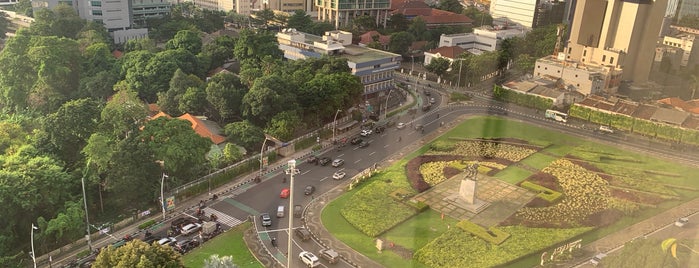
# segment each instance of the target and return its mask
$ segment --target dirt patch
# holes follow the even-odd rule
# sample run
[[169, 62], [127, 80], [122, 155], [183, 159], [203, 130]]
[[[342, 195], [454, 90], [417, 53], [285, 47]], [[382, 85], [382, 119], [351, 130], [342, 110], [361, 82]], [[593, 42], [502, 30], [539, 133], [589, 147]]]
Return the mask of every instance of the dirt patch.
[[586, 226], [591, 226], [602, 227], [607, 226], [616, 222], [623, 217], [624, 213], [616, 209], [608, 209], [590, 215], [581, 223]]
[[[538, 172], [538, 173], [532, 175], [525, 180], [530, 182], [547, 188], [555, 191], [562, 192], [562, 189], [559, 184], [556, 177], [550, 174], [542, 172]], [[519, 185], [522, 183], [518, 184]]]
[[629, 190], [614, 188], [610, 188], [610, 192], [611, 196], [616, 198], [638, 203], [646, 204], [657, 205], [665, 201], [665, 199], [660, 196], [652, 194]]

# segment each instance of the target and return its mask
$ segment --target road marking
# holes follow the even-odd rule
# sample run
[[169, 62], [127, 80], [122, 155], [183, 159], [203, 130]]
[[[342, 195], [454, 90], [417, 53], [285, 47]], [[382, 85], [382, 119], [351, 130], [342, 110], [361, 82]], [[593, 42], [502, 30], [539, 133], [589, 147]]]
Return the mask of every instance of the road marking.
[[360, 162], [362, 160], [360, 159], [358, 160], [357, 160], [354, 162], [355, 164]]
[[330, 178], [326, 176], [327, 177], [323, 177], [320, 181], [320, 182], [325, 181], [323, 180]]
[[252, 208], [244, 204], [230, 198], [225, 198], [224, 201], [250, 214], [255, 215], [259, 214], [259, 212]]
[[215, 214], [217, 217], [217, 221], [230, 227], [233, 227], [238, 225], [242, 223], [242, 221], [234, 217], [228, 215], [224, 213], [209, 207], [205, 207], [203, 211], [204, 211], [204, 215], [208, 215]]
[[386, 148], [390, 145], [387, 144], [382, 147], [385, 148]]
[[371, 151], [373, 152], [369, 153], [369, 157], [370, 156], [376, 153], [374, 152], [376, 151]]
[[307, 173], [311, 170], [308, 170], [306, 171], [300, 174], [303, 175], [307, 174]]
[[336, 157], [339, 158], [344, 156], [344, 154], [341, 154]]

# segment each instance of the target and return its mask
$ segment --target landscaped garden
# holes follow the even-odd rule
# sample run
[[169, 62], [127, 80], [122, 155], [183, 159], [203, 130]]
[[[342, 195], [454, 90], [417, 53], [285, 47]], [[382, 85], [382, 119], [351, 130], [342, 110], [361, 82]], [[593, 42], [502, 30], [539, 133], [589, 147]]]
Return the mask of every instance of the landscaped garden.
[[[498, 265], [534, 265], [532, 256], [572, 240], [583, 239], [583, 243], [592, 242], [591, 238], [613, 232], [680, 203], [699, 196], [699, 183], [689, 178], [698, 170], [677, 164], [550, 131], [526, 124], [493, 117], [475, 117], [465, 121], [440, 137], [388, 166], [328, 205], [323, 211], [322, 218], [330, 232], [350, 246], [387, 267], [490, 267]], [[463, 170], [474, 163], [478, 164], [479, 184], [496, 181], [495, 185], [530, 193], [525, 201], [511, 199], [507, 196], [476, 196], [492, 204], [482, 212], [455, 213], [433, 203], [430, 193], [444, 191], [444, 185], [455, 185], [453, 180], [463, 179]], [[380, 254], [376, 247], [375, 239], [381, 239], [386, 247]], [[500, 208], [504, 205], [515, 208], [510, 211]]]

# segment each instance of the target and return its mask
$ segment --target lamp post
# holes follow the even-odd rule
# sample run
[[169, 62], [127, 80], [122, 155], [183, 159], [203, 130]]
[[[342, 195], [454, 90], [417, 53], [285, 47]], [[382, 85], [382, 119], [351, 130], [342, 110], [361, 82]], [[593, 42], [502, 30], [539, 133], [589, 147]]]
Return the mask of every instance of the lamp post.
[[411, 61], [412, 59], [411, 68], [410, 75], [412, 75], [414, 68], [414, 54], [413, 56], [411, 52]]
[[164, 221], [166, 217], [166, 203], [164, 197], [164, 182], [165, 178], [168, 178], [168, 174], [167, 176], [165, 173], [164, 171], [161, 178], [161, 203], [163, 219]]
[[30, 238], [31, 240], [31, 256], [33, 261], [34, 267], [35, 268], [37, 267], [35, 255], [34, 244], [33, 233], [34, 235], [34, 230], [38, 230], [38, 226], [37, 228], [32, 222], [31, 227], [32, 227], [31, 232]]
[[267, 139], [265, 135], [265, 139], [264, 139], [260, 154], [260, 167], [258, 175], [258, 178], [261, 179], [263, 170], [263, 156], [265, 149], [265, 147]]
[[461, 62], [465, 59], [458, 59], [459, 65], [459, 74], [457, 84], [457, 88], [460, 87], [461, 83], [460, 85], [462, 70], [463, 63]]
[[[294, 187], [294, 175], [299, 173], [299, 169], [296, 169], [296, 161], [297, 160], [293, 159], [288, 161], [288, 167], [285, 171], [286, 174], [290, 175], [290, 183], [289, 192], [290, 190], [289, 199], [289, 207], [290, 211], [293, 207]], [[288, 221], [288, 229], [287, 262], [287, 268], [291, 268], [290, 267], [292, 256], [292, 242], [293, 220], [293, 216], [289, 214]]]
[[90, 228], [88, 212], [88, 208], [86, 198], [85, 181], [85, 177], [88, 171], [89, 166], [91, 161], [89, 158], [83, 175], [81, 180], [82, 184], [82, 188], [84, 204], [85, 209], [86, 231], [86, 237], [88, 245], [88, 249], [91, 253], [92, 249], [92, 245], [90, 235]]
[[393, 90], [393, 88], [391, 88], [388, 93], [386, 97], [385, 107], [384, 107], [385, 112], [384, 116], [386, 116], [383, 118], [387, 118], [388, 116], [387, 112], [388, 106], [388, 101], [390, 97], [390, 95]]
[[333, 145], [334, 145], [336, 141], [335, 142], [336, 121], [338, 114], [342, 111], [338, 109], [334, 117], [333, 124], [333, 141], [332, 139]]

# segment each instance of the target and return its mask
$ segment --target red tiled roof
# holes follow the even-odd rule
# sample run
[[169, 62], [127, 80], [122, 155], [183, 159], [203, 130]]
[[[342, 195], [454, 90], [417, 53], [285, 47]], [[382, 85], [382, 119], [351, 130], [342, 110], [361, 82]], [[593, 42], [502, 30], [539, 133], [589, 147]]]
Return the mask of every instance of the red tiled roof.
[[672, 98], [667, 98], [656, 101], [659, 103], [668, 105], [685, 111], [688, 112], [699, 115], [699, 100], [684, 101], [684, 100], [674, 97], [670, 97]]
[[225, 142], [225, 137], [212, 133], [211, 131], [205, 124], [202, 120], [187, 113], [177, 118], [189, 121], [192, 125], [192, 127], [196, 133], [203, 137], [208, 138], [215, 144], [219, 144]]
[[433, 49], [432, 49], [428, 52], [434, 54], [439, 54], [443, 57], [454, 59], [459, 58], [457, 57], [466, 51], [462, 48], [458, 46], [447, 46], [445, 47], [441, 47]]
[[683, 124], [682, 126], [685, 128], [690, 129], [699, 130], [699, 118], [692, 116], [690, 116]]
[[150, 120], [152, 120], [156, 119], [160, 117], [165, 117], [169, 119], [173, 118], [169, 115], [161, 111], [159, 112], [155, 115], [150, 118]]
[[412, 43], [409, 49], [412, 51], [417, 50], [423, 50], [423, 48], [427, 45], [427, 41], [416, 41]]
[[474, 23], [472, 19], [464, 15], [442, 10], [430, 8], [424, 1], [392, 1], [391, 5], [392, 9], [391, 14], [402, 14], [407, 18], [421, 17], [425, 21], [427, 25], [456, 25], [469, 24]]
[[385, 46], [389, 44], [390, 40], [390, 36], [383, 35], [381, 34], [377, 31], [370, 31], [360, 35], [360, 39], [359, 43], [362, 44], [368, 44], [373, 43], [375, 39], [373, 38], [378, 35], [378, 42]]

